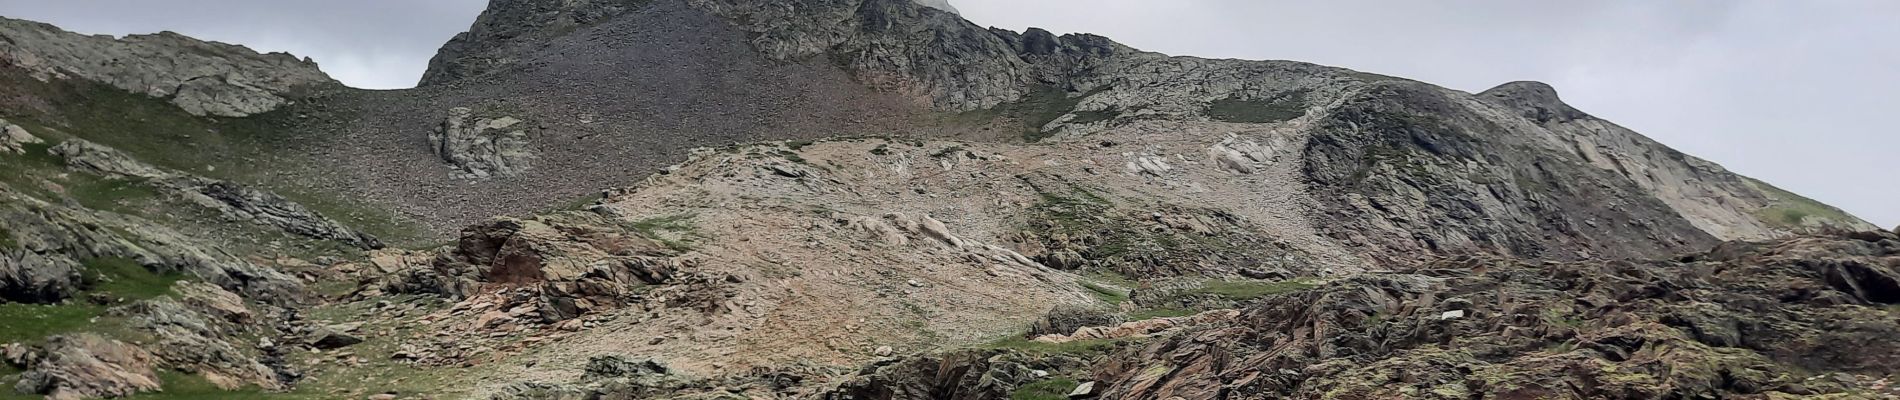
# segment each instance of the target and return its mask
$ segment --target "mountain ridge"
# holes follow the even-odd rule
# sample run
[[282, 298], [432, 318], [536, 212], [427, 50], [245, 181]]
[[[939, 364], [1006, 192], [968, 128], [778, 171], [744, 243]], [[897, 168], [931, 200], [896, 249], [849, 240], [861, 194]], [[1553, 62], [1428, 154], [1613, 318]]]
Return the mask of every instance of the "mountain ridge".
[[[366, 92], [333, 84], [313, 63], [168, 36], [161, 45], [85, 36], [8, 19], [0, 22], [0, 126], [7, 134], [0, 151], [0, 313], [27, 323], [1, 328], [7, 377], [23, 392], [61, 398], [119, 397], [162, 389], [169, 394], [310, 397], [541, 399], [682, 398], [1266, 398], [1270, 397], [1589, 398], [1893, 395], [1890, 356], [1833, 345], [1900, 333], [1899, 237], [1825, 205], [1727, 171], [1567, 105], [1549, 84], [1516, 81], [1474, 94], [1393, 77], [1292, 61], [1215, 60], [1144, 52], [1095, 35], [985, 29], [940, 8], [905, 0], [798, 1], [718, 0], [494, 0], [468, 31], [445, 44], [417, 89]], [[131, 45], [159, 60], [191, 58], [208, 70], [99, 62]], [[188, 81], [239, 96], [186, 97]], [[157, 93], [122, 76], [157, 77]]]

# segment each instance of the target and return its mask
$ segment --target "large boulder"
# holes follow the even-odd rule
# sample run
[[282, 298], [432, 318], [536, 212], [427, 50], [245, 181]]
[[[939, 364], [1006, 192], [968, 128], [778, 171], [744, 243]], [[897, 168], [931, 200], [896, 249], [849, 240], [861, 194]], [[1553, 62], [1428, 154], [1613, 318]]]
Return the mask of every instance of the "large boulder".
[[469, 108], [458, 107], [450, 110], [447, 117], [428, 137], [436, 155], [455, 168], [463, 175], [474, 177], [512, 176], [528, 168], [528, 161], [533, 157], [528, 148], [527, 134], [522, 128], [523, 121], [512, 117], [483, 118], [474, 116], [474, 111]]

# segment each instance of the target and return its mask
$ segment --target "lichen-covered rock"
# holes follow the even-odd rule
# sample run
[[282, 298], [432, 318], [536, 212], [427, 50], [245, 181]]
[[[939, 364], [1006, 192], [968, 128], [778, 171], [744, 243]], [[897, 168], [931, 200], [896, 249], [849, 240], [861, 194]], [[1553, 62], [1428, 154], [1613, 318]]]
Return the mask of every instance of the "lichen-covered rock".
[[[1880, 339], [1900, 333], [1893, 306], [1900, 303], [1900, 280], [1895, 280], [1894, 265], [1900, 265], [1900, 236], [1809, 237], [1769, 243], [1728, 243], [1706, 252], [1668, 261], [1540, 263], [1487, 258], [1447, 259], [1397, 271], [1342, 280], [1313, 289], [1263, 298], [1234, 321], [1192, 330], [1110, 358], [1097, 368], [1095, 377], [1106, 383], [1105, 398], [1469, 398], [1705, 398], [1842, 393], [1900, 394], [1872, 382], [1899, 374], [1900, 347]], [[1820, 377], [1836, 373], [1873, 377], [1860, 383], [1839, 384]]]
[[679, 256], [678, 251], [597, 214], [572, 212], [526, 220], [503, 218], [467, 228], [454, 248], [441, 254], [431, 265], [398, 273], [400, 279], [390, 283], [390, 292], [433, 293], [461, 299], [508, 288], [529, 287], [540, 293], [541, 316], [550, 322], [570, 319], [595, 311], [623, 306], [636, 299], [636, 289], [644, 286], [683, 283], [682, 275], [694, 265], [692, 260]]
[[260, 54], [242, 46], [202, 41], [170, 32], [114, 38], [107, 35], [85, 35], [61, 30], [51, 25], [0, 17], [0, 61], [22, 68], [41, 80], [78, 78], [96, 81], [131, 92], [162, 98], [170, 98], [172, 103], [195, 115], [242, 117], [273, 110], [291, 102], [295, 89], [335, 83], [311, 61], [282, 53]]
[[446, 119], [428, 137], [436, 155], [465, 175], [480, 178], [495, 176], [513, 176], [528, 168], [528, 162], [533, 156], [529, 150], [527, 134], [520, 127], [523, 121], [510, 117], [486, 118], [475, 117], [471, 109], [458, 107], [450, 110]]
[[51, 301], [71, 295], [70, 289], [79, 282], [74, 272], [80, 260], [108, 258], [129, 259], [157, 273], [181, 273], [266, 303], [284, 304], [302, 301], [304, 297], [303, 285], [294, 278], [279, 271], [250, 263], [214, 246], [198, 242], [161, 225], [134, 217], [46, 202], [0, 187], [0, 225], [11, 235], [16, 248], [0, 248], [6, 255], [0, 266], [26, 272], [14, 276], [47, 277], [40, 280], [28, 279], [10, 282], [8, 289], [21, 288], [23, 293], [36, 293], [29, 288], [41, 287], [39, 300]]
[[71, 258], [45, 255], [19, 248], [0, 247], [0, 299], [13, 302], [46, 304], [69, 298], [78, 293], [83, 277], [80, 265]]
[[1068, 356], [1033, 357], [1007, 350], [963, 350], [934, 355], [921, 355], [907, 358], [883, 360], [868, 366], [825, 392], [821, 398], [838, 400], [873, 399], [908, 400], [978, 400], [1011, 398], [1011, 394], [1024, 385], [1043, 378], [1036, 372], [1076, 368], [1083, 362]]
[[9, 123], [4, 120], [0, 120], [0, 153], [23, 154], [26, 152], [25, 146], [31, 144], [40, 144], [45, 142], [22, 127]]
[[69, 139], [50, 149], [51, 153], [64, 159], [68, 167], [83, 172], [119, 179], [131, 179], [177, 195], [220, 212], [231, 218], [275, 227], [290, 233], [322, 240], [332, 240], [367, 249], [381, 248], [383, 244], [374, 236], [355, 230], [278, 195], [229, 182], [199, 176], [149, 165], [115, 149], [81, 139]]
[[130, 396], [138, 393], [158, 390], [161, 385], [154, 370], [156, 358], [145, 350], [125, 343], [91, 334], [50, 337], [38, 353], [43, 355], [20, 375], [14, 389], [20, 393], [45, 395], [48, 399], [65, 400]]
[[[589, 360], [580, 384], [519, 383], [508, 386], [489, 398], [493, 400], [603, 400], [665, 398], [682, 395], [681, 390], [704, 385], [701, 381], [681, 375], [654, 359], [636, 360], [620, 355], [595, 356]], [[719, 398], [716, 394], [707, 398]]]
[[266, 365], [242, 338], [254, 334], [265, 334], [255, 323], [253, 314], [235, 294], [210, 285], [200, 283], [180, 282], [174, 286], [180, 300], [164, 297], [140, 301], [111, 311], [115, 315], [125, 317], [132, 328], [149, 334], [156, 340], [144, 347], [153, 353], [164, 367], [198, 375], [209, 382], [226, 389], [254, 386], [274, 390], [286, 387], [276, 370]]

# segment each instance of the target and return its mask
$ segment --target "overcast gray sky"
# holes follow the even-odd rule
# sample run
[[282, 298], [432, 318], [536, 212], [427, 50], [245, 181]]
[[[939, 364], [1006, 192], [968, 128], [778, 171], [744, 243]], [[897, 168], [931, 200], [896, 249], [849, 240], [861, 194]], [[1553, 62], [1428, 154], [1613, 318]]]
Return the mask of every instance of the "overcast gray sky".
[[[1900, 224], [1900, 113], [1900, 0], [1631, 0], [1597, 1], [1447, 0], [1436, 1], [1336, 0], [1303, 2], [1255, 0], [951, 0], [973, 22], [1017, 30], [1034, 25], [1057, 32], [1095, 32], [1144, 50], [1202, 57], [1299, 60], [1412, 78], [1472, 92], [1517, 79], [1552, 83], [1569, 103], [1729, 168], [1843, 208], [1883, 226]], [[171, 30], [206, 39], [243, 44], [265, 51], [286, 51], [317, 59], [330, 74], [349, 85], [368, 88], [400, 88], [414, 85], [438, 45], [469, 26], [485, 0], [165, 1], [133, 0], [0, 0], [0, 15], [44, 21], [85, 33], [126, 34]]]

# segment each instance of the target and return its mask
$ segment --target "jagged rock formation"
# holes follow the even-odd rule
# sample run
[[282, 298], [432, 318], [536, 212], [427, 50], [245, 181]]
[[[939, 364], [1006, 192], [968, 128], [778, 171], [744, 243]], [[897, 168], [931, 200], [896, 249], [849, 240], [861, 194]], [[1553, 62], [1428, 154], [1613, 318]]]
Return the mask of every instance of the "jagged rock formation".
[[114, 149], [80, 139], [70, 139], [50, 149], [51, 154], [63, 158], [69, 167], [80, 171], [113, 178], [135, 180], [185, 197], [195, 203], [222, 212], [230, 218], [273, 226], [288, 232], [322, 240], [334, 240], [367, 249], [381, 248], [382, 244], [375, 237], [355, 230], [320, 215], [303, 206], [274, 194], [244, 187], [230, 182], [201, 177], [181, 172], [165, 170], [139, 161]]
[[1840, 237], [1807, 237], [1775, 242], [1728, 242], [1706, 252], [1666, 261], [1541, 263], [1486, 258], [1451, 259], [1405, 268], [1397, 273], [1347, 278], [1304, 291], [1262, 299], [1231, 323], [1192, 331], [1121, 354], [1098, 366], [1095, 377], [1107, 384], [1104, 398], [1472, 398], [1662, 398], [1811, 395], [1861, 393], [1876, 398], [1898, 394], [1875, 379], [1890, 374], [1899, 350], [1878, 338], [1900, 333], [1891, 305], [1900, 302], [1900, 273], [1892, 269], [1900, 252], [1900, 235], [1863, 234]]
[[290, 103], [296, 89], [335, 84], [312, 61], [281, 53], [259, 54], [243, 46], [201, 41], [171, 32], [148, 35], [132, 35], [122, 38], [83, 35], [61, 30], [51, 25], [0, 17], [0, 60], [28, 71], [37, 79], [85, 79], [103, 83], [131, 92], [164, 98], [195, 115], [241, 117], [270, 111]]
[[280, 271], [253, 264], [217, 248], [201, 244], [168, 228], [136, 218], [78, 207], [48, 203], [0, 186], [0, 222], [13, 245], [1, 247], [0, 274], [27, 278], [8, 278], [0, 293], [7, 293], [12, 301], [52, 302], [72, 296], [82, 277], [77, 268], [81, 260], [112, 258], [133, 260], [150, 270], [163, 273], [183, 273], [260, 301], [281, 304], [302, 301], [302, 283]]
[[37, 350], [32, 362], [14, 387], [15, 392], [27, 394], [40, 394], [55, 400], [75, 400], [93, 398], [124, 397], [161, 388], [154, 369], [156, 358], [143, 349], [115, 340], [88, 334], [81, 335], [52, 337]]
[[428, 136], [437, 156], [461, 171], [473, 177], [512, 176], [527, 168], [527, 161], [533, 156], [528, 151], [527, 134], [518, 127], [523, 121], [511, 117], [475, 118], [471, 109], [463, 107], [451, 108], [448, 116], [438, 128]]

